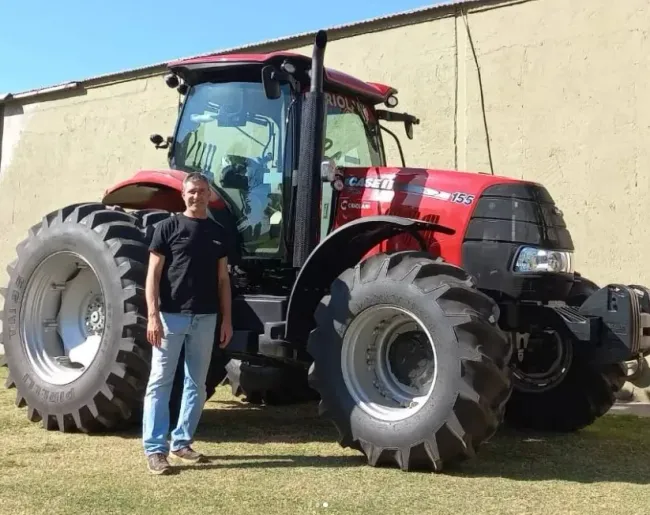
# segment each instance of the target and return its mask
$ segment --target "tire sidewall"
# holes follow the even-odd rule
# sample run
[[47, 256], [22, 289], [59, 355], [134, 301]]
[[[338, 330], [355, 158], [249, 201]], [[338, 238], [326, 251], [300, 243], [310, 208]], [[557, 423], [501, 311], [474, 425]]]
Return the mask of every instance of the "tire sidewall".
[[[20, 253], [20, 258], [10, 278], [4, 312], [5, 351], [12, 376], [18, 389], [29, 405], [40, 411], [70, 412], [91, 402], [99, 391], [106, 385], [106, 380], [115, 362], [123, 334], [124, 316], [123, 292], [119, 267], [99, 233], [82, 224], [68, 223], [56, 223], [28, 241]], [[99, 282], [105, 299], [106, 323], [104, 333], [94, 360], [84, 374], [72, 382], [65, 385], [54, 385], [46, 381], [33, 371], [20, 335], [21, 319], [20, 308], [31, 277], [40, 263], [47, 257], [59, 251], [71, 251], [83, 256], [93, 269]]]
[[[349, 418], [354, 437], [378, 443], [386, 438], [393, 439], [396, 433], [404, 433], [404, 438], [410, 441], [424, 441], [437, 431], [449, 418], [453, 411], [461, 378], [461, 363], [456, 335], [450, 322], [434, 299], [434, 295], [425, 295], [416, 286], [386, 279], [356, 286], [350, 294], [350, 298], [337, 300], [336, 295], [332, 296], [329, 306], [327, 323], [320, 326], [322, 335], [314, 352], [314, 359], [324, 378], [321, 395], [329, 405], [338, 406]], [[376, 419], [356, 405], [344, 381], [341, 364], [342, 357], [343, 337], [354, 317], [366, 309], [379, 304], [386, 304], [399, 306], [409, 311], [418, 318], [429, 332], [434, 342], [435, 370], [435, 383], [431, 396], [420, 410], [409, 418], [397, 421], [383, 421]]]

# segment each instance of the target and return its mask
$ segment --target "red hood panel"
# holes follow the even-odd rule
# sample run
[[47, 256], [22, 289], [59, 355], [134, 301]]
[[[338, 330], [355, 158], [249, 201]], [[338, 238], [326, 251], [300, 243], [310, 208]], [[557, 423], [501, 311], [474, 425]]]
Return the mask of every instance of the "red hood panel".
[[456, 193], [462, 193], [477, 196], [486, 188], [494, 184], [519, 183], [523, 181], [506, 177], [497, 176], [468, 172], [419, 168], [402, 168], [386, 167], [360, 168], [348, 167], [342, 169], [346, 178], [346, 186], [358, 186], [354, 179], [363, 178], [374, 189], [384, 189], [384, 187], [374, 188], [377, 181], [389, 181], [394, 185], [414, 192], [419, 188], [427, 188], [421, 191], [428, 196], [442, 200], [449, 200]]
[[[418, 168], [350, 168], [342, 168], [344, 175], [344, 188], [340, 193], [336, 215], [335, 226], [339, 226], [349, 221], [363, 216], [380, 215], [395, 215], [430, 221], [453, 228], [457, 233], [453, 235], [435, 234], [431, 242], [432, 252], [441, 252], [442, 257], [455, 264], [461, 264], [461, 249], [463, 237], [477, 199], [486, 188], [494, 184], [517, 183], [523, 182], [510, 178], [467, 172]], [[391, 250], [398, 250], [395, 246], [391, 246]]]
[[[182, 210], [184, 205], [181, 198], [182, 182], [188, 174], [179, 170], [167, 169], [144, 169], [137, 172], [129, 178], [118, 183], [105, 190], [103, 202], [112, 203], [122, 203], [127, 206], [142, 209], [146, 207], [163, 209]], [[220, 208], [225, 207], [222, 200], [212, 189], [210, 201], [210, 207]], [[148, 188], [138, 188], [140, 186]]]

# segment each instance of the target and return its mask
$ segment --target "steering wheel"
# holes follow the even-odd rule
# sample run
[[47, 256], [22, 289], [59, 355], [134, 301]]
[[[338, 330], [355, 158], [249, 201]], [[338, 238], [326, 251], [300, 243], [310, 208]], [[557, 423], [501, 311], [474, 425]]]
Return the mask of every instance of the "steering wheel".
[[324, 143], [324, 156], [322, 156], [326, 159], [332, 159], [336, 162], [341, 158], [342, 154], [342, 152], [340, 151], [336, 152], [332, 157], [326, 155], [325, 152], [332, 148], [333, 144], [333, 141], [329, 138], [325, 138]]

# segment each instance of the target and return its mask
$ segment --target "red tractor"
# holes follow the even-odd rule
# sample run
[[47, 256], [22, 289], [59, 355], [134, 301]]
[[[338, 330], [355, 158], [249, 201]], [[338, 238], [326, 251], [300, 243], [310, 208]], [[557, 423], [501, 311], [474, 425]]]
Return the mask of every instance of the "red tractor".
[[[615, 284], [600, 288], [573, 271], [573, 243], [561, 213], [547, 190], [539, 184], [491, 175], [413, 168], [387, 166], [382, 133], [398, 138], [380, 122], [402, 122], [410, 139], [417, 118], [390, 110], [397, 105], [396, 90], [386, 85], [364, 82], [323, 66], [326, 32], [317, 33], [312, 58], [287, 52], [208, 56], [171, 63], [167, 83], [184, 97], [173, 137], [151, 136], [155, 146], [168, 149], [170, 170], [145, 170], [107, 190], [101, 202], [76, 203], [46, 215], [17, 247], [17, 260], [10, 265], [2, 320], [10, 386], [17, 388], [17, 405], [47, 429], [101, 431], [140, 422], [142, 399], [149, 372], [150, 346], [146, 340], [145, 278], [149, 241], [156, 223], [184, 209], [179, 190], [186, 172], [202, 171], [213, 184], [211, 216], [231, 232], [234, 336], [228, 349], [215, 348], [207, 384], [208, 396], [225, 380], [252, 402], [293, 402], [319, 398], [321, 411], [338, 428], [341, 445], [363, 452], [370, 465], [389, 464], [405, 469], [435, 470], [470, 457], [504, 422], [515, 427], [570, 432], [590, 424], [609, 409], [626, 377], [621, 363], [647, 355], [650, 297], [647, 288]], [[178, 410], [179, 380], [173, 387], [170, 410]]]

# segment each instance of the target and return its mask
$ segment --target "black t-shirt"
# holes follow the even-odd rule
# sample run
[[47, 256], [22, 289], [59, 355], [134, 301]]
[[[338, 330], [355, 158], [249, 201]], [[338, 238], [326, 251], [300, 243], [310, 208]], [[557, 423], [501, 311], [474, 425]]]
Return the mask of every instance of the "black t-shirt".
[[156, 228], [149, 249], [165, 256], [165, 261], [160, 282], [160, 311], [172, 313], [210, 314], [219, 312], [218, 286], [218, 260], [227, 255], [225, 234], [221, 226], [209, 219], [200, 219], [188, 217], [181, 213], [162, 221]]

